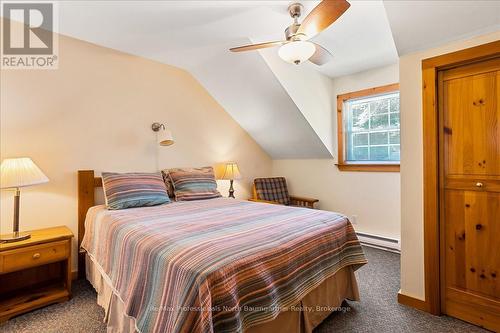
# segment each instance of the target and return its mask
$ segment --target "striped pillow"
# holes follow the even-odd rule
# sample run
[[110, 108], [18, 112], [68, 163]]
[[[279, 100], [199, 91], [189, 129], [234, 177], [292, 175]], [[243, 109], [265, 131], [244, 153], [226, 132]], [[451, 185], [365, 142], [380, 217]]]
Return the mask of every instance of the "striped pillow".
[[111, 210], [115, 210], [138, 207], [154, 206], [170, 202], [161, 173], [112, 173], [104, 172], [102, 174], [103, 186], [107, 208]]
[[169, 175], [174, 188], [175, 197], [177, 201], [185, 201], [217, 198], [222, 196], [217, 190], [217, 184], [215, 178], [213, 167], [204, 167], [202, 168], [185, 168], [169, 169]]

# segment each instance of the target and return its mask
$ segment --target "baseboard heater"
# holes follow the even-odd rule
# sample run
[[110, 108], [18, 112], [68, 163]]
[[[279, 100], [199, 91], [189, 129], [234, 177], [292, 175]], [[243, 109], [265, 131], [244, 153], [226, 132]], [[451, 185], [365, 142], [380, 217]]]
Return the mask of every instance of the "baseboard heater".
[[356, 232], [358, 238], [363, 245], [369, 246], [389, 251], [399, 253], [401, 249], [399, 240], [391, 238], [370, 234], [360, 232]]

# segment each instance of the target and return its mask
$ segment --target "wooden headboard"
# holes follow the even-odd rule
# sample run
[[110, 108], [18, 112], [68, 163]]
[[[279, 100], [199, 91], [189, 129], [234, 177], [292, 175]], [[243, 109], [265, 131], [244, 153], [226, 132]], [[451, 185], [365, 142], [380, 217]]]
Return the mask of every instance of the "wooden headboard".
[[85, 251], [80, 248], [85, 232], [85, 220], [88, 209], [95, 205], [95, 188], [99, 188], [102, 187], [102, 177], [95, 177], [94, 170], [79, 170], [78, 173], [78, 273], [79, 277], [85, 277]]

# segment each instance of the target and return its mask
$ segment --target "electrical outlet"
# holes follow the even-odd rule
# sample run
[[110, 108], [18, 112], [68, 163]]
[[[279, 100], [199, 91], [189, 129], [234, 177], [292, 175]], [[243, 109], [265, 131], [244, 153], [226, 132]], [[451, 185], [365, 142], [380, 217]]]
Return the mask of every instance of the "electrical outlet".
[[357, 224], [357, 215], [352, 215], [349, 219], [352, 224]]

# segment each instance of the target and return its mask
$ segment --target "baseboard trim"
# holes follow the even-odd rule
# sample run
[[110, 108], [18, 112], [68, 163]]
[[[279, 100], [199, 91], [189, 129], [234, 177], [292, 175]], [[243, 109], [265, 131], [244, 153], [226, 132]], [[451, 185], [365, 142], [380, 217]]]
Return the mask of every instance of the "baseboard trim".
[[400, 253], [400, 247], [399, 240], [387, 237], [370, 234], [362, 232], [356, 232], [357, 235], [360, 242], [364, 245], [380, 249], [397, 253]]
[[397, 297], [399, 305], [400, 304], [414, 308], [426, 312], [430, 312], [428, 303], [422, 300], [403, 294], [402, 294], [400, 290]]

